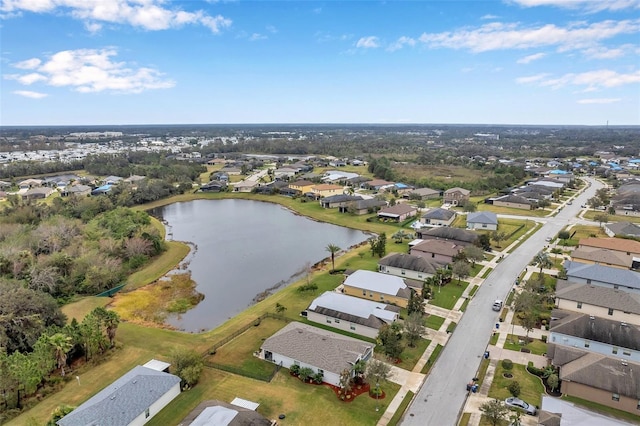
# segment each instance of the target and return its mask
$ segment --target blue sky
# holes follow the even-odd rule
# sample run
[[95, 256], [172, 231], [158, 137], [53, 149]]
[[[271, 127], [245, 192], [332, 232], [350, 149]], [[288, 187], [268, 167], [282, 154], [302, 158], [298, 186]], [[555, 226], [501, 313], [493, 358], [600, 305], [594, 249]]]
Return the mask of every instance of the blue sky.
[[346, 1], [285, 1], [39, 0], [0, 0], [0, 125], [152, 124], [189, 123], [392, 123], [567, 124], [604, 125], [640, 125], [640, 0]]

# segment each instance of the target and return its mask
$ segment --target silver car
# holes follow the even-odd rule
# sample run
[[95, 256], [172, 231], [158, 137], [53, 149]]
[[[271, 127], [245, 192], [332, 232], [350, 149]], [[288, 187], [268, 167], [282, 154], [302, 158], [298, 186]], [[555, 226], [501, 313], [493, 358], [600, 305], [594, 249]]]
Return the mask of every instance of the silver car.
[[510, 407], [518, 408], [530, 415], [536, 415], [537, 411], [536, 407], [520, 399], [513, 397], [505, 399], [505, 404]]

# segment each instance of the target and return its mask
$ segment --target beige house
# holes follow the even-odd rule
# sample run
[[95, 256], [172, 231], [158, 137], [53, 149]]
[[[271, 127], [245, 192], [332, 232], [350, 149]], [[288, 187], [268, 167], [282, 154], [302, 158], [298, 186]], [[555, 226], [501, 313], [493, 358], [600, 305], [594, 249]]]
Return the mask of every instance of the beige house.
[[414, 246], [410, 250], [410, 254], [416, 256], [423, 257], [424, 259], [443, 264], [448, 264], [453, 262], [453, 257], [465, 248], [465, 246], [451, 240], [444, 240], [428, 239]]
[[458, 205], [463, 203], [469, 200], [470, 195], [470, 191], [463, 188], [455, 187], [445, 191], [443, 195], [443, 199], [444, 203], [448, 203], [452, 205]]
[[332, 196], [333, 195], [343, 194], [343, 187], [338, 185], [328, 184], [316, 184], [311, 187], [311, 191], [316, 197], [316, 198]]
[[358, 270], [347, 277], [343, 284], [343, 290], [344, 294], [377, 302], [394, 304], [403, 308], [407, 307], [408, 301], [412, 292], [403, 279], [399, 277], [365, 270]]
[[316, 184], [310, 181], [303, 180], [299, 180], [291, 183], [289, 183], [288, 187], [294, 190], [300, 191], [301, 194], [306, 194], [304, 193], [312, 192], [312, 189]]
[[[635, 258], [640, 260], [640, 242], [633, 240], [618, 238], [593, 238], [580, 239], [578, 249], [577, 247], [578, 253], [602, 252], [602, 250], [606, 250], [617, 255], [620, 259], [624, 259], [624, 263], [628, 268], [632, 267]], [[599, 263], [594, 261], [593, 263]]]
[[493, 205], [498, 206], [520, 209], [526, 210], [530, 210], [534, 208], [534, 203], [526, 198], [518, 195], [506, 195], [493, 200]]
[[392, 219], [398, 222], [401, 222], [417, 214], [417, 208], [407, 204], [402, 203], [392, 206], [383, 208], [378, 211], [378, 217]]

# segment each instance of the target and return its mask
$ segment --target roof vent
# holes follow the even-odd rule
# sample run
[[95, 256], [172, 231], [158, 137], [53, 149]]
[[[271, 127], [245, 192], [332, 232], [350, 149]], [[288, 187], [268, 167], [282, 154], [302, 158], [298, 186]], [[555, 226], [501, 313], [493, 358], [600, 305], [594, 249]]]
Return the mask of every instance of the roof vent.
[[621, 360], [621, 364], [624, 366], [628, 366], [628, 364], [625, 360]]
[[629, 325], [625, 322], [621, 322], [620, 324], [622, 327], [626, 327]]
[[595, 320], [595, 316], [591, 315], [590, 314], [590, 318], [589, 316], [590, 320]]

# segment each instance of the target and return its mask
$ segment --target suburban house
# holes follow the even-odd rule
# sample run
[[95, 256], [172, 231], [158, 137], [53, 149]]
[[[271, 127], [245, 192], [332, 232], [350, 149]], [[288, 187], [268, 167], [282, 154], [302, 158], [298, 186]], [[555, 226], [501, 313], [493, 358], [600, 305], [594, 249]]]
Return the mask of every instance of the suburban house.
[[[621, 359], [616, 356], [607, 356], [578, 348], [549, 344], [547, 356], [552, 360], [552, 364], [560, 368], [561, 391], [563, 395], [573, 396], [637, 415], [640, 404], [640, 397], [638, 393], [640, 386], [640, 377], [637, 372], [640, 371], [640, 364]], [[606, 424], [602, 422], [593, 424]]]
[[395, 276], [371, 271], [361, 270], [357, 270], [347, 277], [343, 284], [343, 292], [348, 295], [379, 302], [394, 304], [403, 308], [407, 306], [411, 293], [410, 289], [402, 278]]
[[355, 215], [360, 215], [377, 212], [381, 208], [386, 206], [387, 202], [383, 200], [382, 201], [374, 198], [370, 199], [358, 200], [348, 204], [345, 211], [352, 211]]
[[338, 195], [343, 193], [343, 187], [338, 185], [328, 184], [316, 184], [311, 188], [311, 192], [313, 193], [316, 198], [332, 196], [333, 195]]
[[420, 222], [426, 226], [451, 226], [456, 217], [456, 213], [454, 211], [440, 208], [431, 209], [421, 216]]
[[300, 194], [304, 194], [312, 191], [312, 187], [316, 185], [315, 183], [307, 180], [299, 180], [288, 184], [288, 187], [294, 190], [299, 191]]
[[399, 318], [400, 308], [389, 304], [376, 302], [364, 299], [357, 298], [333, 291], [327, 291], [312, 301], [310, 305], [305, 312], [308, 320], [314, 322], [327, 325], [339, 329], [372, 338], [376, 338], [381, 327], [386, 324], [390, 324]]
[[615, 223], [606, 224], [604, 227], [606, 234], [610, 237], [615, 237], [616, 235], [625, 236], [636, 237], [640, 237], [640, 226], [634, 223], [628, 222], [617, 222]]
[[361, 177], [358, 173], [339, 171], [340, 170], [333, 170], [329, 171], [326, 171], [321, 179], [324, 182], [345, 182], [351, 179]]
[[585, 252], [602, 250], [604, 249], [615, 253], [625, 259], [625, 263], [629, 268], [633, 268], [635, 263], [640, 261], [640, 242], [633, 240], [618, 238], [585, 238], [580, 240], [577, 248]]
[[248, 180], [244, 180], [234, 184], [233, 189], [234, 192], [242, 192], [246, 193], [251, 192], [257, 187], [260, 185], [257, 181]]
[[373, 190], [376, 191], [382, 188], [382, 187], [389, 186], [394, 184], [394, 182], [390, 182], [382, 179], [373, 179], [362, 184], [361, 187], [363, 189]]
[[200, 186], [200, 190], [204, 192], [218, 192], [225, 191], [227, 187], [227, 183], [222, 181], [214, 180]]
[[571, 252], [571, 257], [573, 261], [584, 263], [594, 264], [625, 269], [629, 269], [628, 259], [620, 253], [604, 249], [586, 249], [578, 248]]
[[237, 398], [235, 398], [230, 404], [219, 400], [211, 400], [203, 401], [186, 416], [177, 426], [276, 426], [277, 422], [268, 419], [256, 411], [257, 407], [253, 408], [259, 404]]
[[428, 258], [404, 253], [391, 253], [379, 260], [378, 265], [379, 272], [389, 274], [422, 282], [427, 278], [432, 277], [438, 270], [445, 265]]
[[44, 199], [50, 196], [56, 192], [53, 188], [47, 187], [33, 187], [22, 194], [22, 198], [25, 200]]
[[511, 194], [498, 197], [493, 200], [493, 205], [498, 206], [520, 209], [526, 210], [530, 210], [534, 208], [535, 202], [530, 200], [527, 196], [532, 196], [533, 193], [522, 193], [522, 195], [517, 195]]
[[411, 247], [410, 254], [445, 265], [453, 262], [453, 258], [461, 252], [466, 246], [452, 240], [448, 240], [428, 239], [430, 240], [425, 240]]
[[105, 177], [102, 181], [104, 186], [105, 185], [114, 185], [118, 183], [123, 180], [123, 178], [118, 176], [114, 176], [113, 175]]
[[39, 179], [34, 179], [30, 178], [22, 181], [18, 183], [19, 188], [22, 189], [28, 189], [42, 186], [43, 182], [43, 180]]
[[492, 212], [486, 211], [479, 212], [468, 213], [467, 218], [467, 229], [488, 230], [497, 230], [498, 226], [498, 219], [497, 214]]
[[296, 175], [299, 171], [299, 169], [298, 168], [288, 167], [282, 167], [275, 170], [274, 171], [274, 179], [279, 180], [288, 180], [296, 176]]
[[61, 193], [62, 196], [85, 197], [90, 196], [92, 189], [90, 186], [80, 184], [76, 184], [78, 185], [66, 186], [65, 188]]
[[407, 204], [402, 203], [383, 208], [378, 211], [378, 218], [389, 218], [394, 220], [398, 222], [401, 222], [417, 214], [417, 208]]
[[160, 365], [162, 369], [157, 369], [146, 366], [137, 366], [109, 385], [57, 422], [58, 426], [114, 425], [144, 425], [175, 398], [180, 394], [180, 377], [162, 371], [167, 364], [158, 362], [147, 365]]
[[616, 289], [622, 289], [627, 292], [631, 292], [640, 294], [640, 273], [625, 269], [615, 268], [594, 264], [588, 264], [571, 261], [567, 261], [563, 264], [566, 271], [568, 281], [579, 283]]
[[437, 227], [433, 228], [416, 230], [418, 238], [426, 240], [432, 239], [451, 240], [460, 245], [467, 246], [476, 242], [478, 238], [478, 234], [473, 231], [458, 228], [448, 227]]
[[367, 361], [373, 354], [374, 344], [318, 328], [298, 322], [292, 322], [287, 325], [264, 341], [260, 350], [260, 356], [265, 360], [289, 368], [293, 365], [297, 365], [303, 368], [311, 368], [315, 373], [323, 373], [323, 381], [339, 387], [341, 373], [346, 369], [351, 370], [354, 364], [360, 361]]
[[131, 175], [123, 180], [125, 183], [134, 184], [138, 183], [146, 179], [146, 176], [136, 175]]
[[581, 313], [598, 317], [606, 318], [630, 324], [640, 325], [640, 293], [636, 292], [628, 292], [621, 289], [617, 289], [601, 286], [597, 286], [561, 280], [558, 280], [555, 295], [555, 303], [556, 307], [562, 310]]
[[423, 200], [439, 198], [442, 193], [442, 191], [429, 188], [417, 188], [407, 194], [403, 195], [408, 197], [412, 195], [418, 197]]
[[575, 312], [564, 312], [555, 310], [551, 312], [553, 318], [559, 318], [551, 322], [549, 342], [560, 346], [580, 348], [606, 356], [614, 356], [620, 359], [629, 361], [640, 362], [640, 326]]
[[242, 173], [241, 168], [237, 167], [230, 166], [226, 166], [222, 168], [217, 172], [219, 172], [224, 173], [230, 176], [233, 175], [239, 175]]
[[340, 208], [341, 211], [346, 210], [346, 208], [350, 203], [364, 199], [360, 196], [343, 194], [339, 194], [326, 197], [320, 199], [320, 205], [324, 208]]
[[469, 200], [470, 195], [470, 191], [463, 188], [455, 187], [444, 191], [443, 195], [443, 199], [444, 203], [448, 203], [452, 205], [459, 205], [464, 203], [464, 202]]

